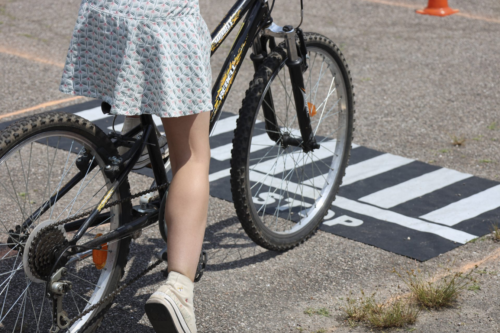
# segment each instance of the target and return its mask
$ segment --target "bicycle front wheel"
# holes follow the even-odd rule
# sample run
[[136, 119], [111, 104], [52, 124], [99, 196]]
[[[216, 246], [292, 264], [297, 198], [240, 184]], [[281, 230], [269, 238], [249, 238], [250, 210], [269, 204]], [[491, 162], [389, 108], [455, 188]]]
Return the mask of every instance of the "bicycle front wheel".
[[[102, 131], [87, 120], [71, 114], [50, 112], [23, 119], [0, 132], [0, 207], [3, 213], [0, 217], [0, 299], [1, 315], [0, 322], [6, 332], [47, 332], [52, 328], [53, 300], [48, 298], [45, 290], [51, 269], [56, 259], [54, 255], [55, 251], [71, 239], [78, 227], [72, 227], [70, 222], [61, 227], [44, 228], [57, 222], [96, 207], [111, 185], [111, 181], [104, 171], [110, 157], [117, 155], [116, 148]], [[122, 276], [127, 259], [130, 237], [108, 243], [106, 253], [97, 263], [93, 259], [93, 251], [89, 250], [71, 258], [65, 266], [67, 273], [63, 280], [71, 281], [72, 289], [63, 295], [61, 311], [57, 314], [66, 316], [67, 332], [94, 332], [113, 301], [105, 297], [115, 290]], [[131, 214], [131, 202], [123, 202], [101, 212], [99, 224], [88, 229], [78, 244], [83, 243], [108, 232], [128, 222]], [[129, 185], [127, 181], [113, 194], [111, 201], [130, 197]], [[97, 304], [96, 308], [85, 316], [79, 316], [85, 309]], [[68, 185], [69, 191], [63, 190]]]
[[242, 226], [251, 239], [259, 245], [270, 250], [284, 251], [294, 247], [307, 239], [317, 230], [325, 215], [333, 216], [333, 211], [329, 210], [344, 176], [350, 153], [353, 132], [354, 102], [350, 74], [344, 58], [333, 42], [321, 35], [313, 33], [305, 33], [305, 40], [308, 52], [308, 68], [303, 75], [313, 131], [320, 148], [306, 153], [302, 148], [284, 145], [282, 138], [286, 136], [301, 138], [289, 73], [285, 65], [287, 58], [282, 45], [274, 49], [257, 71], [244, 99], [234, 136], [231, 164], [231, 188], [235, 207]]

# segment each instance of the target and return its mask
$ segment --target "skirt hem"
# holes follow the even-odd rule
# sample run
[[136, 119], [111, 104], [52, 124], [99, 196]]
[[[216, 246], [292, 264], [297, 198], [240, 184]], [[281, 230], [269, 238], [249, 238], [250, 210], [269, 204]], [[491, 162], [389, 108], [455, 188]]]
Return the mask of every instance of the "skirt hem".
[[81, 96], [101, 100], [113, 106], [110, 114], [115, 115], [131, 116], [135, 116], [143, 114], [148, 114], [155, 115], [162, 118], [174, 118], [178, 117], [198, 114], [204, 112], [209, 112], [213, 110], [213, 106], [210, 104], [199, 104], [195, 105], [189, 110], [184, 110], [158, 111], [134, 112], [128, 112], [117, 110], [117, 106], [114, 105], [114, 99], [109, 96], [98, 96], [94, 93], [86, 94], [80, 94], [73, 90], [68, 90], [58, 89], [63, 93], [75, 96]]

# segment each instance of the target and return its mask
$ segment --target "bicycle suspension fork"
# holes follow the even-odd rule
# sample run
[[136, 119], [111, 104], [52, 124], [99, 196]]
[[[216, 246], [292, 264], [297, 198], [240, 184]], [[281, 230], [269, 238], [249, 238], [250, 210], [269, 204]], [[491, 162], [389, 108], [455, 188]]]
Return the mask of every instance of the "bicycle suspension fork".
[[[306, 59], [307, 52], [302, 32], [300, 29], [295, 29], [291, 26], [280, 27], [272, 22], [265, 30], [264, 35], [272, 38], [277, 37], [284, 38], [286, 43], [288, 56], [286, 63], [289, 70], [290, 78], [292, 85], [292, 91], [296, 108], [297, 116], [301, 134], [301, 138], [293, 137], [286, 133], [283, 135], [279, 134], [280, 138], [276, 138], [273, 132], [282, 133], [277, 125], [272, 96], [270, 89], [266, 93], [262, 107], [266, 118], [266, 127], [269, 136], [273, 141], [281, 140], [281, 143], [284, 147], [291, 146], [301, 147], [305, 152], [309, 152], [320, 147], [315, 138], [311, 125], [309, 110], [303, 76], [303, 69], [307, 68]], [[297, 47], [296, 36], [300, 39], [301, 43], [300, 48]], [[254, 53], [258, 44], [254, 43]], [[275, 128], [273, 128], [267, 123], [273, 123]], [[256, 66], [258, 59], [253, 59]]]

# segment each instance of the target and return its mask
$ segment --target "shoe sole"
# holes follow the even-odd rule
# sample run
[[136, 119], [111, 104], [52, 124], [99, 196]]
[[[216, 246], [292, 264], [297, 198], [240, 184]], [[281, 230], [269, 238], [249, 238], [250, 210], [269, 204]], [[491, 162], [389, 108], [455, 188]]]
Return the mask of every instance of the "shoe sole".
[[157, 292], [152, 295], [145, 305], [145, 310], [149, 320], [151, 323], [156, 333], [191, 333], [184, 319], [172, 298], [165, 294], [160, 292]]

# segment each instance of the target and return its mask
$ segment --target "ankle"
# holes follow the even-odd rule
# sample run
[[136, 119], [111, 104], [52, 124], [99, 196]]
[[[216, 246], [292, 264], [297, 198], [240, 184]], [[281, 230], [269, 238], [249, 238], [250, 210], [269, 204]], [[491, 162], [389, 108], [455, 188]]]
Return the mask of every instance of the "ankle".
[[192, 280], [190, 278], [183, 274], [175, 271], [170, 271], [167, 278], [167, 283], [178, 283], [184, 286], [188, 291], [193, 292], [194, 288], [194, 284]]

